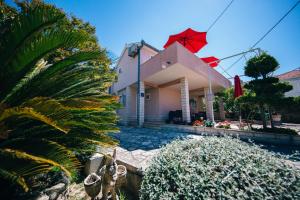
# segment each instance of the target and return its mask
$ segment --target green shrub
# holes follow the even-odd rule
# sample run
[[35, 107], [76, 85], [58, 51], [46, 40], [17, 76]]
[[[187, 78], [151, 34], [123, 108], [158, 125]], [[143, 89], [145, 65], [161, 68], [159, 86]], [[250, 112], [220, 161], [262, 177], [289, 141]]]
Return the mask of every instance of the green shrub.
[[145, 200], [176, 199], [278, 199], [300, 199], [300, 171], [284, 162], [284, 159], [279, 157], [274, 154], [262, 149], [257, 146], [248, 144], [237, 139], [227, 138], [207, 137], [200, 140], [178, 140], [171, 143], [162, 149], [159, 155], [154, 158], [145, 173], [142, 184], [140, 194], [141, 199]]

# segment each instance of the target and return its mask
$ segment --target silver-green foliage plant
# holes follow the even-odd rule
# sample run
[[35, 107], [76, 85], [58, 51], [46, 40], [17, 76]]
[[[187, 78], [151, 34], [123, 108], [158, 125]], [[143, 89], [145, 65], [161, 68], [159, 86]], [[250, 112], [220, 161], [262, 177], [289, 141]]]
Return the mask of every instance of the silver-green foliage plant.
[[237, 139], [227, 138], [206, 137], [200, 140], [191, 140], [175, 141], [163, 148], [158, 156], [153, 159], [144, 176], [140, 192], [140, 196], [142, 200], [175, 199], [268, 199], [300, 199], [300, 171], [287, 163], [281, 158], [271, 153], [256, 146], [245, 143]]

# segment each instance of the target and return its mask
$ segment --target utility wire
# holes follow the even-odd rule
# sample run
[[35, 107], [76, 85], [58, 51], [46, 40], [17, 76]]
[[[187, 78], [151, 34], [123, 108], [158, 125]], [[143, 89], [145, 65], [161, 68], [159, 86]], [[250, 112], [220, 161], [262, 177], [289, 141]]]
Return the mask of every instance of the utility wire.
[[215, 20], [209, 27], [206, 32], [208, 32], [216, 23], [222, 16], [231, 5], [234, 1], [235, 0], [232, 0], [227, 6], [220, 14]]
[[[281, 23], [285, 17], [287, 17], [296, 7], [300, 2], [300, 0], [299, 0], [282, 16], [275, 24], [275, 25], [270, 28], [256, 43], [254, 43], [250, 49], [251, 50], [265, 38], [271, 31], [275, 29], [275, 27]], [[244, 54], [231, 65], [224, 71], [228, 71], [230, 69], [241, 60], [246, 53]]]
[[[215, 20], [209, 27], [206, 32], [208, 32], [217, 22], [223, 15], [228, 9], [234, 1], [235, 0], [231, 0], [231, 1], [220, 14]], [[112, 63], [116, 62], [120, 57], [119, 57], [115, 59], [112, 59]]]
[[222, 69], [223, 73], [225, 73], [231, 78], [233, 77], [226, 71], [225, 70], [223, 66], [219, 63], [218, 62], [218, 66]]
[[[217, 22], [223, 15], [228, 9], [234, 1], [235, 0], [231, 0], [231, 1], [219, 15], [213, 22], [209, 27], [206, 32], [210, 32], [209, 31]], [[218, 64], [223, 71], [223, 73], [225, 73], [230, 77], [232, 76], [226, 71], [225, 70], [220, 64], [220, 63]]]

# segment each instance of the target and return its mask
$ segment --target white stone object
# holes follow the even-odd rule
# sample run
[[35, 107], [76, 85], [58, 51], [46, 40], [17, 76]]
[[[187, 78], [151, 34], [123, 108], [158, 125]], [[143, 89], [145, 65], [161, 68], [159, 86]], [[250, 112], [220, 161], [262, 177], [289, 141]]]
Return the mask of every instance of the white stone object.
[[85, 166], [85, 174], [88, 175], [92, 173], [96, 173], [100, 167], [102, 163], [104, 156], [104, 155], [97, 153], [95, 154], [90, 158], [89, 159], [86, 163]]
[[49, 200], [49, 196], [48, 196], [44, 194], [45, 195], [42, 195], [36, 198], [36, 200]]
[[66, 184], [62, 183], [60, 183], [44, 190], [44, 192], [48, 195], [50, 200], [54, 200], [57, 199], [58, 195], [65, 191], [66, 189]]

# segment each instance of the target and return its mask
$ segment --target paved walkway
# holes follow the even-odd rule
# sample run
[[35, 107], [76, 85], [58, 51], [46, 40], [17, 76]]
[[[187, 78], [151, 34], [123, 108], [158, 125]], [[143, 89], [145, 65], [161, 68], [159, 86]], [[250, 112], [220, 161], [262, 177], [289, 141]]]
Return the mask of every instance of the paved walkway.
[[170, 142], [176, 139], [192, 138], [197, 139], [201, 138], [202, 136], [195, 135], [187, 133], [176, 131], [171, 131], [155, 129], [147, 128], [140, 128], [121, 126], [120, 129], [120, 133], [112, 134], [112, 136], [120, 141], [119, 147], [117, 149], [117, 159], [124, 163], [129, 163], [136, 169], [132, 169], [132, 171], [138, 170], [142, 171], [149, 165], [149, 161], [158, 153], [160, 148]]
[[119, 146], [129, 151], [133, 151], [138, 149], [140, 150], [144, 150], [148, 151], [149, 150], [158, 149], [162, 146], [176, 139], [191, 138], [196, 136], [194, 135], [178, 131], [174, 131], [155, 129], [147, 128], [143, 128], [127, 127], [123, 126], [119, 128], [121, 132], [116, 134], [113, 134], [115, 138], [119, 140], [120, 142]]

